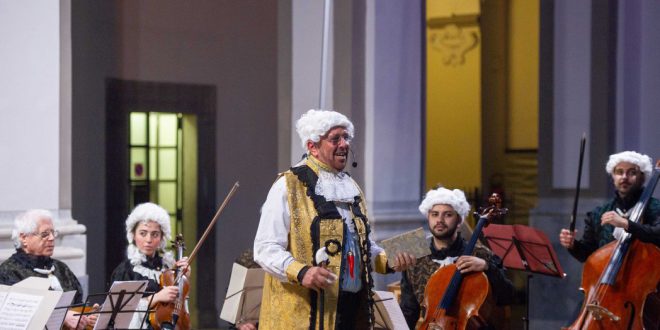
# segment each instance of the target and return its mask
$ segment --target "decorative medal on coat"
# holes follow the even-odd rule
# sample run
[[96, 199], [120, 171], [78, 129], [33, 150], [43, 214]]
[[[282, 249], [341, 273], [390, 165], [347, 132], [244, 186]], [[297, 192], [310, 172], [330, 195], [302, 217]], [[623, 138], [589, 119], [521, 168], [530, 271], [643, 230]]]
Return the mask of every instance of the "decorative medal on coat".
[[345, 259], [343, 262], [344, 266], [342, 270], [342, 275], [341, 290], [351, 292], [357, 292], [362, 288], [360, 275], [361, 268], [357, 234], [354, 229], [348, 229], [352, 225], [348, 225], [346, 230], [345, 241], [343, 252], [343, 258]]

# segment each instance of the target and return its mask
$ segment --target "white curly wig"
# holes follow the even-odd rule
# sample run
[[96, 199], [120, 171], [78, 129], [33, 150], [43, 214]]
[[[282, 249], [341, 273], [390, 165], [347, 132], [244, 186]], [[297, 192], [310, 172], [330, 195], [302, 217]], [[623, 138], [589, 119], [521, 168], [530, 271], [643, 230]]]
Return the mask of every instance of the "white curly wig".
[[165, 252], [165, 248], [171, 240], [170, 218], [168, 212], [160, 206], [151, 202], [147, 202], [136, 206], [126, 220], [126, 235], [129, 245], [127, 251], [128, 256], [132, 264], [136, 265], [142, 262], [146, 261], [146, 257], [140, 253], [138, 248], [135, 245], [134, 236], [136, 227], [141, 223], [146, 223], [152, 221], [159, 224], [162, 234], [159, 250], [163, 255], [164, 262], [170, 267], [173, 262], [173, 255], [169, 252]]
[[331, 129], [338, 126], [345, 127], [350, 137], [354, 137], [354, 127], [351, 121], [344, 115], [338, 112], [329, 110], [321, 110], [309, 109], [296, 123], [296, 130], [301, 140], [302, 146], [304, 150], [307, 150], [307, 141], [320, 142], [320, 137], [324, 135]]
[[606, 170], [608, 174], [612, 175], [614, 169], [618, 164], [622, 162], [626, 162], [637, 165], [644, 174], [645, 180], [645, 184], [649, 181], [653, 168], [652, 162], [651, 158], [647, 155], [638, 153], [634, 151], [626, 151], [611, 155], [610, 156], [608, 161], [606, 164]]
[[464, 192], [458, 189], [451, 190], [442, 187], [428, 191], [424, 199], [419, 206], [419, 211], [427, 218], [429, 212], [436, 204], [446, 204], [451, 206], [459, 215], [462, 222], [466, 217], [470, 210], [470, 206], [466, 199]]

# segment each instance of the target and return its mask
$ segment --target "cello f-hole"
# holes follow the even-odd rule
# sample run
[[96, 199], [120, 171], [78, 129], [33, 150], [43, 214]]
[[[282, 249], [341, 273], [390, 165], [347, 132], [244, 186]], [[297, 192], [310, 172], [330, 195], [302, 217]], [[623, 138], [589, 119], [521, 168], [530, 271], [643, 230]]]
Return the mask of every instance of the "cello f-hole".
[[626, 309], [630, 308], [630, 314], [628, 320], [629, 320], [628, 323], [627, 329], [630, 330], [633, 328], [633, 322], [635, 318], [635, 313], [636, 309], [634, 303], [630, 302], [631, 301], [627, 301], [623, 304]]

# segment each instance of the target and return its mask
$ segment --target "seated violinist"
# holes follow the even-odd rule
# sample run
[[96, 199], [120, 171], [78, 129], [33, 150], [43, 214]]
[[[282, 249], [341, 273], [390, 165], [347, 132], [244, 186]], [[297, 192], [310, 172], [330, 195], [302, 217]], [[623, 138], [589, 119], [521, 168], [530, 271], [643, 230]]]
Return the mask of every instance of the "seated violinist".
[[[146, 310], [151, 299], [151, 309], [159, 303], [170, 303], [175, 301], [179, 291], [177, 286], [169, 286], [161, 287], [160, 279], [163, 272], [174, 267], [187, 267], [187, 256], [176, 262], [173, 254], [164, 248], [171, 239], [170, 220], [168, 212], [160, 206], [153, 203], [144, 203], [135, 207], [126, 220], [126, 228], [128, 244], [127, 251], [127, 259], [116, 267], [111, 276], [111, 281], [125, 281], [148, 280], [147, 291], [156, 292], [153, 297], [147, 296], [143, 297], [138, 306], [137, 310]], [[134, 315], [129, 328], [133, 329], [152, 329], [152, 324], [142, 324], [144, 313], [138, 312]]]
[[434, 272], [441, 267], [454, 263], [459, 271], [463, 274], [471, 272], [485, 272], [497, 305], [506, 305], [512, 303], [513, 293], [513, 287], [511, 282], [507, 279], [500, 259], [485, 248], [475, 247], [475, 256], [462, 256], [467, 244], [459, 234], [458, 228], [469, 213], [470, 207], [463, 192], [457, 189], [451, 190], [440, 187], [428, 192], [419, 207], [420, 212], [428, 219], [428, 223], [432, 238], [429, 246], [431, 255], [418, 259], [416, 264], [403, 272], [401, 283], [401, 301], [400, 305], [409, 328], [414, 329], [426, 306], [423, 306], [425, 289], [429, 279]]
[[[74, 304], [82, 303], [83, 291], [78, 279], [65, 263], [51, 257], [54, 251], [58, 231], [54, 229], [52, 214], [47, 210], [33, 209], [18, 215], [15, 219], [12, 234], [12, 238], [17, 251], [7, 260], [0, 265], [0, 284], [13, 285], [29, 277], [36, 277], [49, 278], [51, 285], [51, 290], [68, 291], [75, 291]], [[75, 329], [77, 324], [79, 329], [83, 329], [88, 325], [93, 326], [98, 316], [78, 316], [76, 312], [69, 310], [65, 316], [64, 327], [68, 329]]]
[[[660, 200], [651, 197], [640, 221], [634, 222], [628, 219], [631, 210], [639, 200], [646, 184], [651, 177], [653, 166], [649, 156], [632, 151], [624, 151], [610, 156], [605, 168], [607, 172], [611, 177], [615, 190], [615, 195], [612, 199], [588, 212], [585, 221], [584, 231], [581, 239], [576, 240], [577, 230], [571, 233], [569, 229], [562, 229], [559, 236], [560, 243], [575, 259], [584, 263], [593, 252], [613, 241], [625, 232], [630, 233], [633, 239], [637, 239], [642, 242], [655, 244], [660, 247]], [[647, 329], [660, 329], [660, 318], [657, 313], [660, 308], [660, 296], [656, 293], [648, 296], [644, 308], [644, 322]]]

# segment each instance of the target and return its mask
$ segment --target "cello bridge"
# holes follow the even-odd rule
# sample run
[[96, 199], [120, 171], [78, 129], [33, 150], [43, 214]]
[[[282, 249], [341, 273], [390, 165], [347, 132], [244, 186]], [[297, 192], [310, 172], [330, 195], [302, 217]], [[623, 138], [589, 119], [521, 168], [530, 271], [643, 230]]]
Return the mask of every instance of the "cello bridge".
[[586, 309], [591, 313], [595, 320], [600, 321], [604, 316], [608, 317], [611, 321], [615, 321], [616, 322], [620, 320], [620, 317], [611, 312], [607, 309], [606, 308], [596, 304], [587, 304]]

